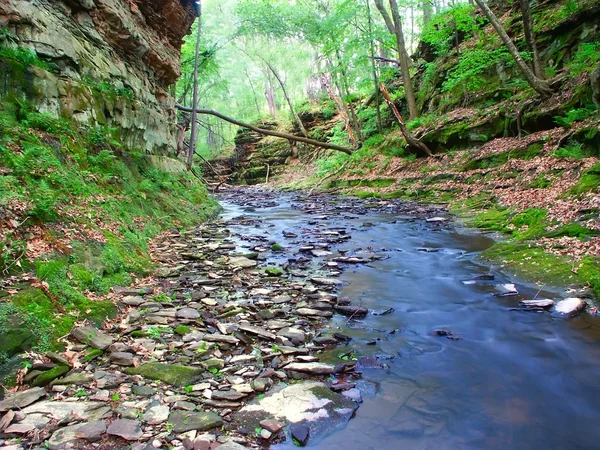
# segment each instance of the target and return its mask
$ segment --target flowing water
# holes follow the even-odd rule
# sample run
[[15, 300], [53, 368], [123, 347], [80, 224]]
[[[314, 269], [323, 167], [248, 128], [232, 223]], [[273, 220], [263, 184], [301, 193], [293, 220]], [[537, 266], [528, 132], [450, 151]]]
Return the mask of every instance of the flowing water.
[[[353, 240], [332, 247], [331, 251], [376, 252], [388, 258], [364, 265], [348, 267], [340, 276], [344, 284], [339, 294], [376, 312], [394, 308], [390, 315], [371, 315], [357, 323], [337, 315], [329, 324], [330, 331], [342, 333], [353, 338], [348, 347], [336, 347], [335, 353], [340, 354], [353, 349], [357, 355], [375, 355], [388, 366], [382, 369], [362, 369], [363, 377], [358, 383], [365, 401], [345, 428], [319, 440], [310, 441], [308, 447], [318, 449], [581, 449], [600, 448], [600, 320], [587, 314], [568, 320], [547, 313], [512, 311], [520, 299], [537, 297], [559, 299], [558, 291], [544, 290], [498, 271], [478, 259], [479, 253], [493, 243], [492, 239], [452, 224], [431, 224], [411, 216], [400, 216], [380, 210], [322, 216], [323, 211], [306, 211], [299, 200], [281, 194], [274, 202], [248, 207], [243, 199], [226, 198], [223, 202], [225, 220], [240, 217], [263, 220], [261, 224], [239, 227], [243, 233], [280, 242], [286, 246], [287, 254], [272, 258], [272, 263], [282, 263], [294, 249], [294, 243], [285, 242], [281, 234], [285, 231], [307, 236], [316, 225], [319, 229], [345, 228]], [[520, 296], [496, 297], [496, 284], [515, 283]], [[465, 280], [493, 272], [495, 280], [464, 284]], [[449, 330], [456, 339], [438, 335], [436, 330]], [[283, 449], [294, 448], [287, 442], [276, 447]]]

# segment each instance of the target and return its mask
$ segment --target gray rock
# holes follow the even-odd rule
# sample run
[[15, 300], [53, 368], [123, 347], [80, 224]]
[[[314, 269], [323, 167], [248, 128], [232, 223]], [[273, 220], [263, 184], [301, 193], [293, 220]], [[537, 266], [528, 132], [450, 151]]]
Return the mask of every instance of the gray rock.
[[126, 352], [113, 352], [115, 353], [111, 353], [109, 357], [112, 363], [123, 366], [131, 366], [133, 365], [133, 361], [134, 355], [130, 353]]
[[113, 338], [110, 336], [95, 328], [87, 326], [75, 328], [71, 331], [71, 335], [80, 342], [101, 350], [104, 350], [110, 346], [113, 342]]
[[35, 402], [46, 395], [46, 393], [44, 389], [40, 387], [36, 387], [27, 390], [18, 392], [5, 399], [0, 402], [0, 412], [4, 412], [13, 409], [21, 409]]
[[139, 296], [127, 296], [122, 299], [123, 303], [127, 305], [136, 307], [142, 305], [145, 301], [143, 297]]
[[81, 426], [75, 430], [74, 434], [75, 438], [84, 439], [90, 442], [95, 442], [101, 439], [104, 434], [106, 433], [107, 427], [106, 423], [103, 421], [95, 421]]
[[258, 263], [254, 260], [241, 256], [237, 257], [230, 257], [229, 260], [229, 264], [237, 268], [249, 268], [256, 267]]
[[197, 319], [200, 317], [200, 313], [195, 309], [185, 307], [187, 308], [182, 308], [177, 311], [176, 313], [176, 317], [179, 318], [193, 320], [193, 319]]
[[331, 318], [334, 314], [330, 311], [325, 311], [316, 309], [308, 308], [298, 308], [296, 311], [297, 314], [301, 316], [312, 317], [316, 317]]
[[290, 432], [293, 439], [301, 446], [306, 446], [310, 435], [310, 428], [306, 424], [300, 423], [292, 423], [290, 427]]
[[328, 286], [337, 286], [342, 284], [342, 281], [335, 279], [332, 278], [316, 277], [309, 278], [314, 284]]
[[173, 430], [177, 433], [183, 433], [191, 430], [206, 431], [223, 425], [223, 421], [220, 416], [212, 412], [199, 412], [177, 411], [173, 411], [169, 416], [168, 423], [172, 424]]
[[247, 395], [243, 393], [233, 390], [228, 391], [212, 391], [211, 399], [213, 400], [236, 401], [246, 397]]
[[333, 374], [335, 367], [331, 365], [323, 363], [312, 362], [308, 363], [297, 362], [293, 362], [284, 367], [284, 370], [288, 371], [293, 371], [307, 373], [315, 375], [324, 375]]
[[57, 353], [53, 352], [49, 352], [44, 355], [52, 361], [60, 365], [68, 366], [72, 366], [69, 360], [61, 355]]
[[152, 388], [148, 386], [144, 386], [134, 385], [132, 388], [132, 392], [136, 395], [142, 397], [149, 397], [153, 396], [155, 392]]
[[49, 385], [82, 385], [90, 383], [93, 379], [93, 375], [88, 373], [73, 373], [69, 375], [62, 378], [53, 380]]
[[342, 392], [343, 397], [344, 396], [359, 403], [363, 402], [362, 397], [360, 390], [356, 388], [353, 388]]
[[268, 430], [272, 433], [276, 433], [281, 430], [284, 426], [284, 424], [274, 419], [267, 419], [260, 421], [260, 426]]
[[568, 317], [572, 317], [578, 314], [584, 310], [588, 306], [582, 299], [571, 297], [573, 298], [568, 298], [561, 301], [556, 304], [555, 309], [556, 313]]
[[164, 405], [157, 405], [152, 407], [147, 410], [143, 417], [143, 421], [151, 425], [157, 425], [167, 421], [170, 411], [169, 407]]
[[107, 430], [107, 434], [121, 437], [126, 440], [131, 441], [135, 441], [139, 440], [143, 436], [143, 432], [141, 428], [140, 422], [136, 420], [124, 419], [118, 419], [111, 423]]
[[218, 450], [248, 450], [248, 447], [246, 447], [240, 444], [231, 441], [222, 444], [215, 449]]
[[257, 392], [262, 392], [260, 393], [267, 391], [272, 384], [272, 381], [268, 378], [260, 377], [255, 379], [251, 382], [251, 386], [253, 390]]
[[239, 326], [239, 330], [245, 332], [256, 335], [262, 337], [266, 339], [275, 340], [277, 336], [273, 333], [258, 327], [253, 326], [244, 324], [243, 324]]
[[355, 318], [362, 318], [366, 317], [368, 313], [368, 309], [360, 306], [354, 306], [349, 305], [345, 306], [335, 306], [335, 311], [343, 315], [348, 316]]
[[519, 302], [519, 304], [527, 308], [541, 308], [546, 309], [551, 307], [554, 306], [555, 302], [553, 300], [549, 299], [539, 299], [535, 300], [523, 300]]
[[86, 421], [94, 421], [99, 420], [112, 409], [103, 402], [85, 401], [87, 402], [65, 402], [44, 400], [46, 401], [35, 403], [22, 409], [22, 413], [27, 416], [32, 415], [42, 415], [55, 420], [59, 421], [70, 415], [76, 416]]
[[223, 343], [232, 344], [234, 345], [240, 342], [240, 340], [234, 336], [218, 334], [208, 334], [204, 335], [203, 340], [208, 342]]

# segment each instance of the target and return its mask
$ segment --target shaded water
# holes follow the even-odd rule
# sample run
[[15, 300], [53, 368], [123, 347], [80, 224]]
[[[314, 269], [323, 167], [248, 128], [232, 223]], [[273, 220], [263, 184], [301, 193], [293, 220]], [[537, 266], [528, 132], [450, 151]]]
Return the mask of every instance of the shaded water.
[[[282, 231], [290, 231], [302, 235], [310, 234], [315, 225], [321, 229], [344, 227], [352, 236], [352, 240], [332, 247], [331, 251], [371, 251], [387, 255], [388, 259], [346, 269], [340, 277], [345, 283], [339, 294], [372, 310], [395, 309], [392, 314], [380, 316], [371, 315], [357, 323], [350, 323], [343, 316], [337, 316], [328, 324], [332, 330], [353, 337], [350, 347], [359, 355], [378, 355], [389, 368], [364, 370], [359, 384], [364, 402], [346, 428], [320, 440], [309, 442], [309, 449], [585, 449], [600, 448], [600, 319], [585, 314], [567, 321], [545, 313], [510, 311], [523, 298], [534, 298], [539, 289], [493, 269], [477, 259], [479, 252], [493, 243], [491, 239], [452, 225], [439, 226], [411, 218], [378, 212], [355, 215], [334, 214], [326, 218], [302, 211], [288, 196], [280, 196], [276, 206], [248, 208], [224, 200], [225, 219], [242, 216], [264, 220], [263, 225], [240, 227], [241, 232], [283, 243], [292, 254], [296, 244], [283, 241]], [[494, 284], [514, 282], [521, 295], [514, 297], [496, 297]], [[461, 282], [492, 271], [496, 280], [465, 284]], [[461, 340], [451, 340], [434, 333], [439, 329], [449, 330]], [[541, 291], [538, 297], [560, 299], [556, 291]], [[288, 254], [272, 258], [272, 263], [283, 262]], [[288, 441], [276, 448], [294, 448]], [[417, 250], [423, 247], [440, 250], [426, 252]], [[347, 351], [344, 347], [337, 347], [336, 353]]]

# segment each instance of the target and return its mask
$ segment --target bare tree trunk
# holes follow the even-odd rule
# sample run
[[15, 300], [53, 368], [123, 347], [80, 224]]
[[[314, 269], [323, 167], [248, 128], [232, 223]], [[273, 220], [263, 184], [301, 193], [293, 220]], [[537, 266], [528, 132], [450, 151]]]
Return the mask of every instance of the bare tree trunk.
[[245, 70], [245, 74], [250, 84], [253, 95], [254, 100], [258, 115], [260, 116], [261, 114], [261, 110], [258, 102], [255, 88], [251, 78], [247, 70]]
[[301, 132], [305, 137], [309, 137], [308, 133], [295, 109], [291, 100], [288, 94], [284, 83], [278, 73], [272, 65], [261, 57], [265, 63], [277, 80], [281, 87], [285, 98], [287, 103], [298, 126]]
[[383, 18], [390, 34], [395, 35], [396, 35], [396, 31], [394, 23], [387, 10], [385, 7], [383, 0], [375, 0], [375, 4], [376, 6]]
[[[287, 140], [304, 143], [318, 147], [327, 149], [336, 150], [348, 154], [352, 154], [353, 149], [333, 144], [326, 143], [307, 138], [269, 130], [262, 129], [249, 124], [224, 115], [216, 111], [201, 109], [197, 109], [195, 113], [199, 114], [212, 115], [235, 125], [249, 129], [259, 134], [287, 139]], [[185, 112], [193, 112], [192, 109], [176, 104], [176, 108]]]
[[531, 14], [529, 0], [520, 0], [519, 4], [521, 10], [525, 36], [528, 47], [533, 57], [533, 66], [534, 74], [540, 79], [545, 79], [545, 75], [539, 52], [537, 46], [535, 35], [533, 28], [533, 22]]
[[277, 118], [278, 112], [275, 98], [275, 94], [270, 74], [270, 70], [269, 72], [268, 69], [265, 72], [265, 95], [267, 102], [269, 113], [273, 118]]
[[410, 76], [410, 60], [406, 48], [398, 6], [396, 0], [389, 0], [395, 27], [396, 37], [398, 48], [401, 71], [404, 80], [405, 94], [407, 101], [411, 120], [418, 118], [419, 114]]
[[193, 158], [195, 151], [195, 146], [198, 132], [197, 115], [196, 111], [198, 106], [198, 73], [201, 36], [201, 25], [202, 13], [201, 0], [197, 1], [198, 14], [197, 41], [196, 39], [195, 58], [193, 84], [192, 116], [191, 123], [191, 130], [190, 143], [187, 156], [186, 167], [189, 172], [192, 168]]
[[433, 156], [431, 150], [423, 143], [416, 138], [408, 129], [401, 115], [396, 106], [393, 102], [384, 84], [380, 82], [380, 89], [385, 100], [391, 109], [399, 124], [401, 131], [409, 146], [410, 147], [423, 152], [429, 156]]
[[543, 97], [547, 97], [551, 96], [553, 92], [549, 84], [546, 80], [541, 79], [536, 76], [521, 56], [517, 48], [487, 4], [482, 0], [474, 0], [492, 24], [494, 28], [508, 49], [524, 77], [531, 87]]
[[424, 0], [422, 1], [423, 21], [423, 25], [427, 25], [431, 20], [433, 15], [433, 7], [432, 0]]
[[591, 74], [590, 78], [593, 95], [593, 100], [595, 105], [600, 109], [600, 64]]
[[382, 135], [383, 129], [382, 124], [380, 106], [381, 108], [381, 103], [379, 85], [379, 78], [377, 68], [375, 61], [375, 48], [373, 40], [373, 24], [371, 11], [370, 4], [370, 0], [366, 0], [366, 4], [368, 17], [368, 25], [370, 49], [370, 54], [372, 66], [373, 79], [375, 91], [376, 112], [377, 120], [378, 133]]

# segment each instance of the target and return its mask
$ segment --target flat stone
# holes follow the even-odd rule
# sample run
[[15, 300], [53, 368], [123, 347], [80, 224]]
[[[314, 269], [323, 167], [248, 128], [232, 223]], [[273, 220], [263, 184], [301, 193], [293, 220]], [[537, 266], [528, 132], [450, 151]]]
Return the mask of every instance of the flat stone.
[[145, 301], [143, 297], [139, 296], [127, 296], [122, 299], [123, 303], [127, 305], [136, 307], [141, 305], [146, 302]]
[[196, 309], [192, 308], [189, 308], [185, 307], [187, 308], [182, 308], [178, 310], [177, 309], [176, 316], [178, 318], [188, 319], [190, 320], [197, 319], [200, 317], [200, 313]]
[[201, 363], [203, 367], [207, 370], [215, 369], [219, 370], [223, 369], [225, 365], [224, 360], [217, 358], [211, 358], [206, 360]]
[[267, 391], [272, 384], [271, 380], [268, 378], [261, 377], [254, 379], [251, 383], [251, 387], [254, 391], [259, 392], [263, 392]]
[[223, 343], [232, 344], [234, 345], [239, 343], [240, 341], [239, 339], [233, 336], [228, 335], [216, 334], [206, 334], [203, 338], [204, 341], [210, 342]]
[[314, 284], [328, 286], [337, 286], [342, 284], [342, 281], [337, 279], [320, 277], [313, 277], [309, 279], [314, 283]]
[[5, 433], [8, 434], [25, 434], [35, 429], [34, 425], [17, 423], [18, 424], [13, 424], [6, 428]]
[[335, 367], [331, 365], [323, 363], [315, 363], [317, 362], [307, 363], [295, 362], [291, 363], [284, 367], [284, 370], [289, 371], [293, 371], [307, 373], [317, 375], [326, 375], [330, 374], [334, 372]]
[[59, 421], [70, 415], [76, 416], [85, 421], [94, 421], [99, 420], [112, 409], [101, 402], [88, 401], [84, 402], [66, 402], [45, 400], [41, 402], [35, 403], [22, 409], [21, 412], [27, 416], [32, 415], [43, 415], [55, 420]]
[[69, 360], [63, 356], [57, 353], [53, 352], [47, 352], [45, 356], [52, 361], [60, 365], [68, 366], [72, 366]]
[[134, 355], [130, 353], [126, 352], [114, 352], [109, 355], [110, 361], [115, 364], [123, 366], [131, 366], [133, 365], [133, 361]]
[[360, 403], [362, 402], [362, 396], [360, 390], [356, 388], [352, 388], [343, 392], [342, 393], [343, 396]]
[[262, 337], [266, 339], [275, 340], [277, 336], [273, 333], [258, 327], [243, 324], [239, 326], [239, 330], [245, 332], [256, 335]]
[[9, 410], [0, 420], [0, 433], [4, 431], [12, 422], [15, 417], [15, 412], [11, 410]]
[[223, 421], [220, 416], [212, 412], [202, 412], [180, 411], [172, 411], [169, 416], [168, 423], [172, 424], [173, 431], [177, 433], [183, 433], [191, 430], [204, 431], [219, 427], [223, 425]]
[[230, 441], [222, 444], [215, 449], [218, 450], [248, 450], [248, 447], [246, 447], [242, 445], [232, 441]]
[[249, 268], [256, 267], [258, 263], [254, 260], [241, 256], [237, 257], [230, 257], [229, 260], [229, 264], [235, 267], [240, 268]]
[[60, 365], [53, 368], [42, 373], [36, 377], [32, 383], [32, 386], [45, 386], [51, 383], [52, 381], [69, 372], [70, 368], [69, 366], [64, 366]]
[[159, 380], [177, 387], [183, 387], [194, 384], [201, 379], [205, 369], [198, 367], [190, 367], [172, 364], [156, 363], [147, 363], [137, 367], [131, 367], [124, 370], [128, 375], [140, 375], [151, 380]]
[[112, 435], [118, 436], [126, 440], [131, 441], [136, 441], [140, 439], [143, 435], [143, 433], [140, 422], [136, 420], [126, 419], [118, 419], [111, 423], [107, 430], [107, 434]]
[[553, 300], [549, 299], [539, 299], [535, 300], [523, 300], [519, 302], [519, 304], [527, 308], [541, 308], [546, 309], [551, 307], [554, 306], [555, 302]]
[[148, 386], [143, 386], [135, 385], [132, 387], [132, 391], [135, 395], [143, 397], [149, 397], [153, 396], [155, 392], [152, 388]]
[[347, 305], [349, 306], [335, 306], [335, 311], [343, 315], [352, 317], [357, 318], [362, 318], [366, 317], [368, 313], [368, 309], [360, 306], [353, 306]]
[[581, 298], [568, 298], [561, 301], [556, 304], [555, 310], [558, 314], [569, 317], [572, 317], [578, 314], [585, 309], [587, 305]]
[[95, 442], [101, 439], [104, 434], [106, 433], [107, 427], [106, 423], [103, 421], [95, 421], [81, 426], [75, 430], [74, 434], [75, 438], [84, 439], [90, 442]]
[[94, 379], [92, 374], [88, 373], [82, 373], [73, 373], [65, 377], [53, 380], [50, 384], [53, 385], [82, 385], [90, 383]]
[[80, 342], [101, 350], [104, 350], [110, 346], [113, 342], [113, 338], [110, 336], [95, 328], [87, 326], [75, 328], [71, 331], [71, 335]]
[[285, 425], [282, 423], [274, 419], [266, 419], [261, 421], [260, 420], [260, 425], [265, 429], [269, 430], [272, 433], [276, 433], [280, 431]]
[[5, 399], [0, 402], [0, 412], [5, 412], [11, 409], [21, 409], [35, 402], [46, 395], [46, 393], [44, 389], [40, 387], [36, 387], [27, 390], [18, 392]]
[[143, 421], [148, 424], [153, 425], [157, 425], [167, 421], [170, 411], [169, 407], [164, 405], [158, 405], [152, 407], [147, 410], [143, 417]]
[[327, 311], [309, 308], [298, 308], [296, 311], [297, 314], [301, 316], [312, 317], [318, 317], [329, 318], [333, 316], [333, 314], [331, 311]]
[[508, 283], [506, 284], [500, 284], [495, 286], [496, 290], [498, 291], [497, 296], [513, 296], [518, 295], [518, 292], [514, 284]]
[[248, 395], [242, 393], [235, 390], [230, 390], [228, 391], [212, 391], [211, 399], [216, 400], [232, 401], [236, 401], [244, 398]]

